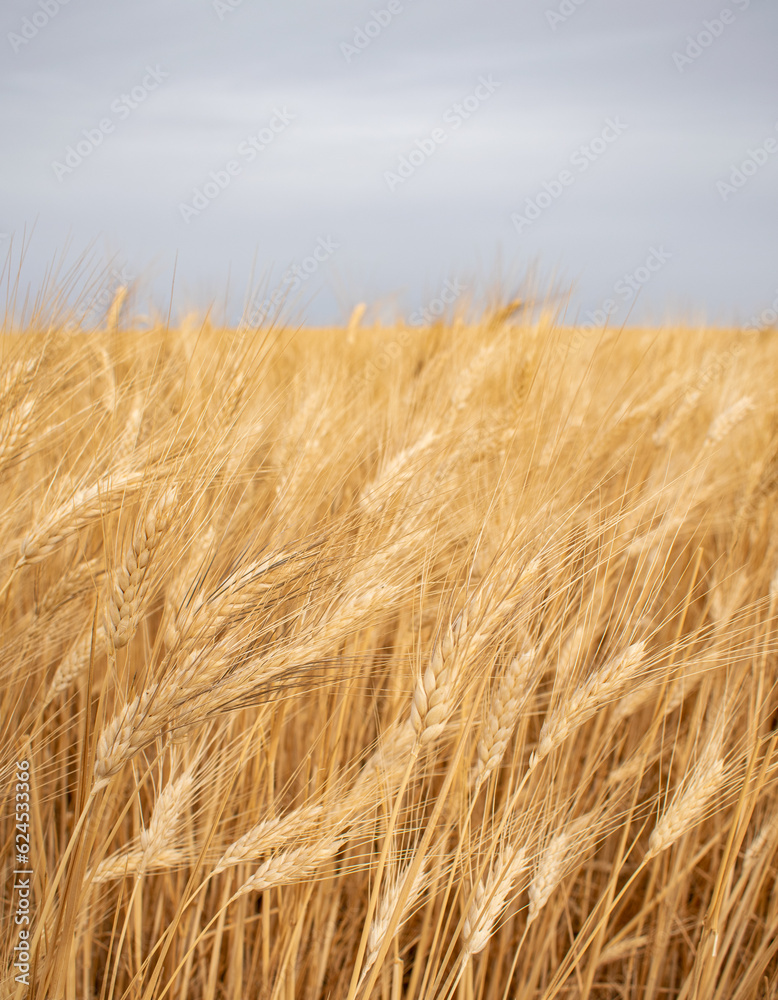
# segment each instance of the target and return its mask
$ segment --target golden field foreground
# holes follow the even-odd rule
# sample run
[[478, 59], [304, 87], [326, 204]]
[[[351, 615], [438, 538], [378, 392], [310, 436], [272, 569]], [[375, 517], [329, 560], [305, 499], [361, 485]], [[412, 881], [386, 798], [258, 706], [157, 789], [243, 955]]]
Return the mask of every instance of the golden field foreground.
[[507, 310], [480, 320], [421, 328], [276, 329], [238, 333], [190, 321], [172, 329], [7, 334], [0, 348], [0, 726], [3, 997], [204, 1000], [631, 998], [765, 998], [778, 996], [778, 508], [778, 333], [670, 328], [578, 332]]

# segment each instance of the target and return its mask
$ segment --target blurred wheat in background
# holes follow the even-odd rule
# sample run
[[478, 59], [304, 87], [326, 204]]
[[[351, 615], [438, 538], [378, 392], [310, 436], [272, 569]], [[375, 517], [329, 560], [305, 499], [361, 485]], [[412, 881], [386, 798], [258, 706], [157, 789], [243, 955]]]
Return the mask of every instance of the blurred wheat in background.
[[[417, 329], [364, 324], [363, 311], [344, 329], [223, 330], [205, 320], [136, 330], [113, 310], [103, 330], [35, 328], [3, 337], [0, 376], [0, 702], [3, 997], [202, 1000], [605, 998], [742, 1000], [778, 996], [776, 758], [778, 563], [778, 346], [768, 333], [685, 328], [577, 332], [556, 326], [549, 313], [510, 306], [471, 323], [457, 320]], [[29, 763], [31, 905], [28, 986], [17, 978], [14, 809], [18, 761]]]

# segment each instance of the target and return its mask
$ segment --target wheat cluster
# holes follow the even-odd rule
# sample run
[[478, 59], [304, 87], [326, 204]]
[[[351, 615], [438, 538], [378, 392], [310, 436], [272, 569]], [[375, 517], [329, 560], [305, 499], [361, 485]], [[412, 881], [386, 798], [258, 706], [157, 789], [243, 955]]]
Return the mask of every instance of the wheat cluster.
[[[778, 340], [725, 329], [638, 328], [573, 335], [546, 308], [526, 306], [413, 330], [354, 321], [347, 328], [226, 330], [205, 319], [91, 330], [40, 324], [3, 336], [0, 360], [0, 850], [3, 862], [0, 997], [60, 1000], [326, 1000], [666, 999], [729, 1000], [778, 996], [778, 796], [778, 507]], [[15, 815], [18, 761], [28, 761], [31, 898], [28, 972], [19, 979]]]

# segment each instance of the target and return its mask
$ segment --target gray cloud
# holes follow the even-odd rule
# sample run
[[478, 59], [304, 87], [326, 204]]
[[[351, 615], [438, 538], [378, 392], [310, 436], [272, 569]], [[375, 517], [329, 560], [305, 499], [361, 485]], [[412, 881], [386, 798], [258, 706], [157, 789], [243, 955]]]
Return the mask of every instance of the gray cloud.
[[[738, 0], [717, 38], [680, 68], [673, 61], [725, 7], [696, 0], [642, 4], [597, 0], [537, 3], [393, 0], [394, 14], [357, 54], [345, 52], [387, 1], [338, 0], [325, 6], [308, 0], [271, 7], [247, 0], [221, 16], [208, 0], [98, 4], [96, 0], [40, 0], [57, 13], [46, 22], [40, 4], [25, 0], [3, 8], [2, 119], [0, 231], [19, 235], [36, 224], [23, 276], [35, 286], [51, 256], [70, 239], [74, 254], [87, 245], [120, 257], [162, 303], [177, 255], [178, 303], [186, 306], [223, 302], [229, 274], [228, 317], [238, 320], [253, 259], [271, 287], [324, 236], [341, 245], [299, 288], [300, 315], [312, 322], [340, 320], [359, 299], [392, 301], [407, 312], [424, 302], [446, 275], [487, 284], [499, 258], [508, 285], [534, 263], [574, 284], [573, 309], [596, 309], [622, 275], [640, 265], [652, 246], [664, 245], [673, 255], [640, 291], [632, 315], [657, 318], [693, 308], [720, 322], [743, 317], [773, 300], [778, 283], [775, 226], [777, 155], [772, 155], [725, 201], [715, 186], [771, 136], [778, 138], [774, 45], [778, 32], [778, 9], [762, 0]], [[599, 136], [607, 119], [619, 116], [629, 127], [583, 171], [570, 166], [576, 150]], [[575, 178], [520, 234], [510, 219], [566, 170]], [[198, 215], [185, 222], [180, 209], [232, 162], [241, 168]], [[490, 74], [500, 86], [455, 128], [443, 116]], [[385, 177], [441, 127], [446, 137], [392, 191]], [[247, 138], [261, 134], [279, 110], [295, 117], [250, 161], [238, 151]], [[55, 171], [69, 147], [89, 142], [107, 118], [112, 127], [71, 172]], [[169, 75], [133, 108], [123, 102], [156, 66]], [[24, 45], [18, 41], [27, 17], [41, 25]], [[547, 13], [574, 10], [552, 29]]]

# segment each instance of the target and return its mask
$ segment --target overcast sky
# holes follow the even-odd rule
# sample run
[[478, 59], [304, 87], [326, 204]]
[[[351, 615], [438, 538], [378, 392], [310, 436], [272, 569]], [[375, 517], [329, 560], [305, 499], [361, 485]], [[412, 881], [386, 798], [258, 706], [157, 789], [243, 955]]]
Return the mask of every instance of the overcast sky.
[[213, 307], [232, 322], [242, 316], [253, 266], [255, 318], [284, 298], [295, 317], [313, 323], [345, 320], [358, 301], [407, 316], [433, 304], [448, 282], [462, 301], [497, 287], [515, 293], [529, 269], [571, 293], [568, 319], [610, 311], [610, 320], [696, 318], [717, 322], [746, 321], [778, 297], [778, 5], [768, 0], [529, 0], [284, 0], [132, 0], [7, 0], [2, 4], [0, 253], [35, 227], [22, 274], [34, 291], [57, 253], [73, 261], [90, 247], [95, 264], [139, 281], [144, 298], [165, 306], [176, 264], [176, 309]]

